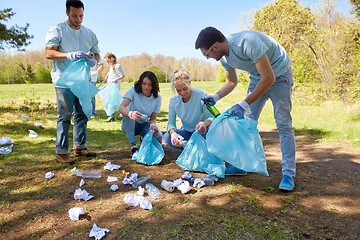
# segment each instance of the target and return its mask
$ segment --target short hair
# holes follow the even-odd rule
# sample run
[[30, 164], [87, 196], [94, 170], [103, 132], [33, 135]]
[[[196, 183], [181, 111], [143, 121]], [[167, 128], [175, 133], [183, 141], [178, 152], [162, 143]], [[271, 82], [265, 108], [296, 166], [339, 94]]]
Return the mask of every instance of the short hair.
[[171, 88], [173, 92], [176, 92], [175, 88], [175, 84], [177, 81], [181, 81], [187, 85], [189, 87], [191, 87], [191, 79], [188, 72], [184, 69], [178, 69], [173, 72], [170, 77], [171, 83]]
[[134, 84], [135, 92], [140, 93], [142, 93], [142, 86], [144, 78], [148, 77], [147, 78], [151, 81], [152, 88], [151, 92], [155, 99], [156, 98], [158, 97], [158, 93], [160, 92], [158, 80], [156, 76], [153, 72], [149, 71], [145, 71], [140, 75], [139, 80], [137, 80]]
[[83, 8], [84, 10], [84, 5], [81, 0], [67, 0], [66, 3], [66, 11], [69, 12], [70, 12], [70, 7], [79, 8]]
[[218, 42], [220, 43], [225, 41], [226, 39], [225, 37], [220, 31], [213, 27], [207, 27], [203, 29], [202, 29], [199, 34], [196, 40], [195, 45], [195, 49], [203, 48], [208, 49], [215, 43]]
[[108, 59], [113, 63], [111, 64], [116, 64], [117, 59], [115, 55], [113, 53], [109, 52], [107, 52], [104, 56], [104, 58]]

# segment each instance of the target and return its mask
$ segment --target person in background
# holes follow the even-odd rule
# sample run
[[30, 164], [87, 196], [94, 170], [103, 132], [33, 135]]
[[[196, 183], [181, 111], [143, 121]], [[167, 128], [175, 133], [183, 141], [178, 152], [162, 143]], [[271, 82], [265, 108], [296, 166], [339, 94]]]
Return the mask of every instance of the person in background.
[[134, 84], [126, 93], [122, 102], [119, 108], [120, 113], [123, 115], [122, 124], [122, 130], [126, 135], [131, 146], [131, 156], [140, 149], [136, 144], [137, 140], [135, 138], [136, 135], [145, 136], [149, 130], [153, 130], [153, 134], [160, 143], [162, 138], [162, 133], [156, 125], [157, 114], [160, 113], [161, 103], [161, 96], [159, 93], [159, 84], [156, 75], [150, 71], [144, 71], [139, 78]]
[[[226, 37], [218, 30], [213, 27], [207, 27], [200, 32], [195, 43], [195, 48], [200, 50], [206, 58], [212, 58], [220, 62], [224, 68], [226, 73], [226, 82], [218, 92], [211, 96], [206, 97], [214, 104], [219, 100], [230, 93], [236, 86], [238, 81], [235, 69], [240, 69], [246, 71], [251, 75], [246, 98], [240, 103], [235, 105], [230, 109], [229, 113], [236, 116], [243, 116], [247, 119], [252, 119], [257, 121], [266, 101], [270, 98], [272, 102], [274, 110], [274, 116], [280, 139], [280, 146], [282, 153], [282, 181], [280, 182], [279, 189], [288, 191], [292, 191], [295, 187], [294, 180], [296, 168], [295, 161], [295, 138], [291, 114], [291, 100], [293, 81], [293, 77], [290, 59], [284, 48], [271, 37], [256, 31], [248, 30], [232, 34]], [[224, 173], [230, 175], [243, 175], [244, 171], [233, 166], [229, 166]]]
[[[47, 59], [53, 60], [53, 68], [51, 72], [52, 81], [55, 84], [65, 70], [72, 62], [83, 58], [86, 59], [90, 67], [95, 66], [100, 59], [98, 43], [98, 40], [94, 32], [81, 24], [83, 20], [84, 4], [79, 0], [67, 0], [66, 7], [67, 21], [58, 24], [49, 29], [46, 36], [46, 45], [45, 54]], [[91, 157], [96, 156], [96, 152], [89, 150], [86, 145], [87, 137], [87, 123], [88, 119], [83, 111], [78, 98], [68, 89], [59, 87], [55, 87], [56, 92], [58, 112], [59, 114], [57, 125], [56, 145], [57, 161], [64, 163], [70, 163], [75, 160], [68, 155], [69, 140], [68, 135], [72, 113], [74, 110], [74, 121], [73, 136], [74, 152], [75, 156], [84, 156]], [[87, 54], [90, 50], [94, 54], [94, 58], [89, 58]]]
[[[103, 69], [103, 62], [101, 58], [100, 59], [99, 63], [90, 69], [90, 73], [91, 83], [96, 86], [97, 81], [98, 77], [98, 73], [102, 71]], [[91, 119], [94, 119], [95, 117], [96, 112], [95, 107], [95, 96], [93, 96], [91, 100], [92, 106], [92, 110]]]
[[[163, 138], [162, 145], [166, 147], [173, 147], [183, 149], [185, 141], [189, 140], [194, 131], [197, 130], [205, 137], [208, 128], [211, 124], [214, 118], [204, 105], [201, 99], [207, 96], [205, 92], [199, 89], [191, 88], [191, 80], [187, 71], [183, 69], [174, 71], [171, 76], [171, 87], [174, 93], [176, 91], [177, 95], [173, 96], [170, 100], [169, 105], [169, 109], [167, 131]], [[176, 126], [176, 116], [179, 116], [183, 126], [179, 129]]]
[[[109, 71], [106, 76], [105, 78], [107, 81], [107, 83], [112, 82], [116, 83], [118, 86], [120, 92], [120, 88], [121, 80], [126, 77], [125, 76], [122, 66], [120, 64], [116, 63], [117, 59], [115, 55], [113, 53], [109, 52], [104, 55], [104, 59], [106, 62], [106, 63], [110, 65]], [[114, 112], [107, 118], [106, 122], [116, 121], [115, 120], [115, 112]]]

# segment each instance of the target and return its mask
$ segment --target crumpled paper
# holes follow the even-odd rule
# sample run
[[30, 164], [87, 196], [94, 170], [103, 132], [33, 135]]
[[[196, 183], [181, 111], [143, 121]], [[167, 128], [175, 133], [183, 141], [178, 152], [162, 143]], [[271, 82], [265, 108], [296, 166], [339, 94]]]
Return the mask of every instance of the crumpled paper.
[[79, 188], [75, 190], [74, 197], [75, 200], [82, 200], [80, 199], [87, 201], [91, 199], [92, 198], [94, 197], [88, 193], [85, 189], [83, 190], [80, 188]]
[[84, 179], [81, 179], [80, 183], [79, 184], [80, 188], [81, 187], [86, 184], [85, 183]]
[[41, 127], [42, 125], [42, 123], [34, 122], [34, 125], [37, 127]]
[[106, 163], [105, 167], [104, 165], [104, 170], [108, 170], [111, 171], [119, 169], [121, 166], [110, 163], [112, 162], [107, 162], [109, 163]]
[[107, 182], [112, 182], [120, 180], [116, 177], [113, 177], [109, 176], [108, 175]]
[[1, 147], [0, 150], [0, 154], [8, 154], [12, 152], [13, 143], [11, 146], [7, 147]]
[[191, 189], [190, 183], [187, 181], [182, 182], [177, 188], [182, 192], [180, 193], [183, 193], [184, 194], [190, 191]]
[[119, 186], [115, 184], [114, 184], [110, 186], [110, 189], [113, 191], [117, 191], [115, 190], [119, 189]]
[[204, 187], [206, 185], [204, 180], [200, 178], [195, 178], [194, 180], [193, 187], [200, 188]]
[[136, 173], [132, 173], [129, 179], [126, 174], [125, 178], [124, 176], [123, 183], [124, 185], [129, 184], [131, 184], [137, 180], [138, 176], [138, 174]]
[[39, 136], [38, 135], [35, 131], [31, 130], [27, 130], [29, 131], [29, 137], [35, 138]]
[[151, 202], [144, 197], [142, 196], [137, 196], [133, 194], [128, 194], [123, 198], [124, 202], [131, 206], [136, 206], [140, 205], [140, 207], [146, 210], [148, 210], [152, 209], [153, 206], [152, 206]]
[[14, 143], [11, 139], [10, 137], [4, 137], [0, 139], [0, 145], [4, 145], [13, 144]]
[[45, 175], [46, 180], [47, 179], [50, 179], [54, 177], [54, 173], [50, 172], [47, 172]]
[[96, 239], [94, 240], [99, 240], [103, 237], [104, 237], [106, 233], [110, 232], [110, 230], [106, 228], [100, 228], [94, 223], [92, 228], [89, 234], [89, 237], [93, 237]]
[[182, 179], [188, 180], [191, 179], [192, 175], [187, 171], [183, 173], [185, 174], [182, 175]]
[[181, 178], [174, 180], [173, 183], [175, 187], [178, 187], [184, 180]]
[[139, 186], [138, 189], [137, 193], [139, 196], [143, 196], [145, 191], [145, 189], [143, 187]]
[[77, 221], [79, 220], [79, 216], [82, 214], [85, 214], [85, 212], [83, 208], [79, 207], [74, 207], [72, 208], [71, 208], [68, 210], [69, 216], [72, 221]]

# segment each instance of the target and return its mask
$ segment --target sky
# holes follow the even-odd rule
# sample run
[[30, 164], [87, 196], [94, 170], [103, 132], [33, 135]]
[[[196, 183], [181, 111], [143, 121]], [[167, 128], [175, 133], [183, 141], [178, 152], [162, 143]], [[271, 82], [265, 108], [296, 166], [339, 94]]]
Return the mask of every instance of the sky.
[[[257, 10], [274, 1], [270, 0], [184, 0], [180, 1], [172, 0], [83, 0], [85, 6], [84, 13], [83, 25], [93, 30], [97, 35], [102, 56], [107, 52], [112, 52], [119, 58], [126, 56], [139, 55], [144, 51], [152, 56], [158, 54], [169, 56], [174, 56], [177, 60], [186, 57], [205, 59], [199, 50], [195, 50], [195, 41], [199, 32], [207, 26], [214, 26], [226, 35], [240, 30], [241, 20], [241, 14], [249, 12], [253, 9]], [[67, 20], [65, 5], [66, 0], [1, 0], [0, 9], [11, 8], [16, 14], [7, 22], [7, 26], [17, 25], [22, 27], [29, 23], [28, 33], [34, 36], [26, 50], [41, 50], [45, 48], [45, 36], [50, 27]], [[346, 15], [350, 15], [350, 0], [337, 0], [337, 8]], [[321, 0], [298, 0], [304, 5], [311, 7]]]

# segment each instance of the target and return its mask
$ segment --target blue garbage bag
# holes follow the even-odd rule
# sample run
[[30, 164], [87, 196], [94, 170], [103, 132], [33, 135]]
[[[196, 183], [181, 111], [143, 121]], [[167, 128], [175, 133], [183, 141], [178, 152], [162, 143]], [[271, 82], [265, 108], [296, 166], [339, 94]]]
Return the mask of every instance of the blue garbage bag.
[[123, 99], [122, 95], [121, 95], [117, 84], [113, 82], [109, 82], [99, 90], [99, 95], [103, 103], [105, 112], [109, 116], [115, 112], [119, 108], [121, 103]]
[[208, 151], [223, 160], [240, 169], [250, 172], [254, 172], [263, 174], [267, 176], [269, 175], [267, 170], [264, 149], [257, 127], [258, 122], [254, 120], [246, 119], [234, 116], [229, 114], [229, 109], [217, 117], [211, 125], [207, 134], [206, 140]]
[[153, 135], [153, 131], [151, 129], [144, 137], [140, 147], [138, 151], [137, 152], [133, 154], [132, 159], [136, 161], [138, 163], [146, 165], [157, 165], [161, 162], [165, 155], [164, 151], [162, 147], [158, 141]]
[[91, 98], [96, 95], [98, 91], [97, 87], [90, 83], [89, 75], [89, 71], [90, 67], [85, 59], [80, 59], [80, 60], [72, 62], [64, 71], [59, 79], [54, 85], [58, 87], [63, 87], [71, 90], [72, 93], [78, 98], [83, 111], [90, 120], [92, 109]]
[[196, 130], [190, 138], [187, 144], [181, 154], [177, 159], [176, 163], [184, 170], [200, 172], [205, 172], [210, 175], [215, 175], [218, 177], [225, 178], [225, 165], [224, 161], [212, 154], [207, 150], [206, 142], [204, 138]]

